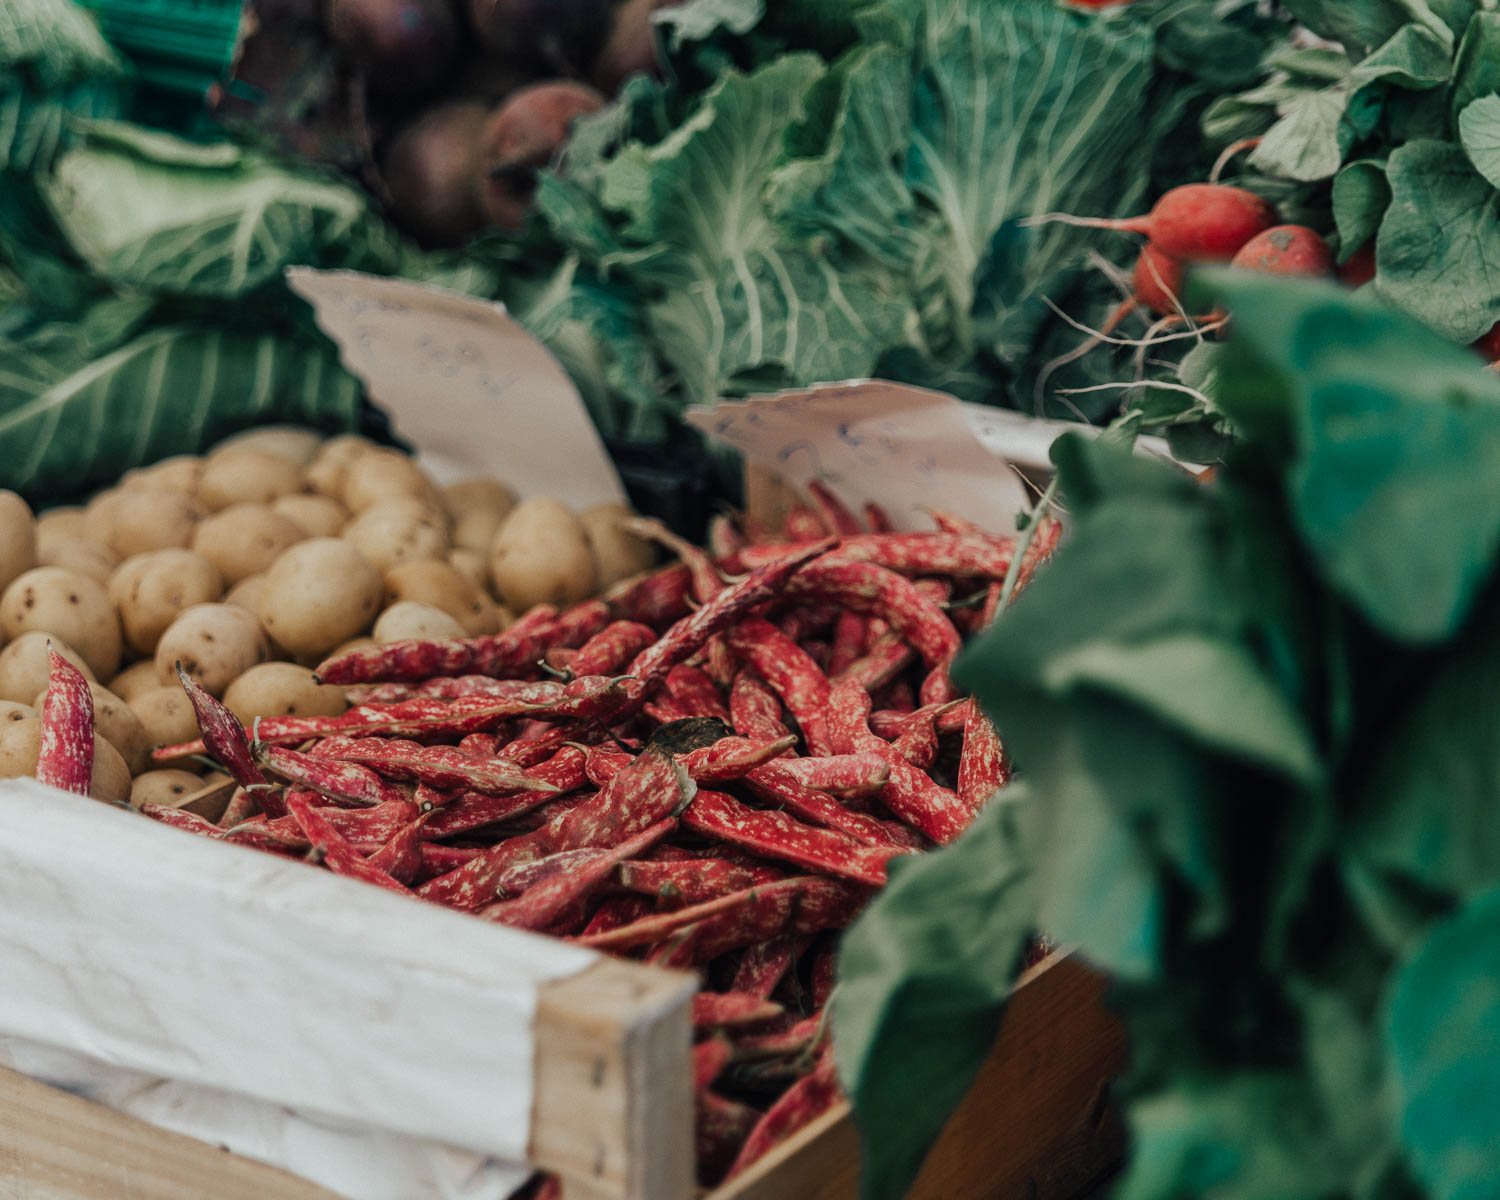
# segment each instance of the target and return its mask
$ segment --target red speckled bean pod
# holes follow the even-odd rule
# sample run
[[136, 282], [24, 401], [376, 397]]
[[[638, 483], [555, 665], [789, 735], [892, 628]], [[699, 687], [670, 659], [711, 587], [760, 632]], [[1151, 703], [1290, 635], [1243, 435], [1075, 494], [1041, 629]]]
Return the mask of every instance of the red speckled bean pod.
[[696, 904], [784, 878], [784, 872], [768, 865], [749, 865], [718, 858], [705, 858], [687, 861], [634, 861], [621, 863], [618, 873], [619, 884], [631, 891], [670, 901], [673, 905]]
[[917, 706], [913, 692], [906, 681], [897, 679], [872, 695], [872, 703], [878, 702], [891, 711], [904, 718], [915, 712]]
[[696, 603], [704, 604], [725, 587], [725, 583], [709, 554], [699, 547], [675, 534], [660, 521], [637, 517], [625, 521], [621, 524], [628, 532], [647, 540], [656, 542], [676, 554], [691, 574], [691, 593]]
[[864, 656], [869, 639], [869, 619], [862, 614], [846, 610], [841, 612], [835, 622], [826, 668], [827, 675], [836, 676]]
[[394, 801], [405, 802], [411, 800], [406, 790], [385, 779], [368, 767], [330, 757], [316, 757], [285, 748], [262, 745], [255, 751], [259, 764], [276, 775], [302, 788], [314, 791], [325, 797], [349, 805], [379, 805]]
[[827, 709], [831, 684], [821, 668], [797, 645], [767, 620], [757, 617], [746, 617], [727, 635], [731, 649], [753, 669], [778, 694], [800, 727], [811, 755], [824, 756], [831, 752], [827, 731]]
[[654, 701], [649, 701], [644, 704], [643, 709], [647, 716], [659, 725], [665, 725], [680, 721], [692, 719], [694, 715], [667, 696], [660, 696]]
[[646, 896], [632, 894], [605, 897], [582, 932], [585, 936], [604, 932], [629, 924], [646, 916], [651, 910], [651, 902]]
[[742, 1102], [727, 1098], [706, 1088], [696, 1092], [694, 1125], [695, 1155], [701, 1181], [710, 1186], [716, 1183], [734, 1160], [739, 1150], [759, 1120], [761, 1115], [756, 1109]]
[[427, 833], [430, 838], [441, 838], [471, 831], [528, 812], [556, 796], [578, 790], [587, 782], [584, 771], [585, 753], [577, 747], [564, 746], [549, 759], [530, 769], [530, 778], [551, 784], [556, 792], [518, 792], [498, 796], [466, 791], [433, 815], [428, 824]]
[[[873, 563], [904, 575], [938, 575], [1002, 580], [1008, 572], [1016, 542], [1016, 538], [980, 533], [916, 533], [863, 534], [845, 538], [829, 556], [829, 561]], [[768, 560], [772, 548], [757, 547], [744, 550], [741, 557], [744, 564], [753, 568]]]
[[499, 738], [494, 733], [479, 732], [466, 735], [459, 742], [457, 748], [461, 751], [479, 758], [486, 758], [491, 757], [497, 753], [499, 745]]
[[576, 653], [569, 668], [575, 676], [594, 675], [611, 676], [623, 671], [636, 656], [656, 641], [657, 635], [651, 628], [638, 622], [621, 620], [612, 622], [582, 645]]
[[266, 778], [255, 763], [249, 739], [243, 726], [230, 710], [201, 687], [177, 664], [178, 677], [193, 707], [206, 749], [242, 787], [252, 787], [266, 783]]
[[790, 732], [782, 720], [782, 706], [779, 698], [752, 669], [747, 667], [737, 673], [731, 686], [729, 706], [732, 726], [740, 736], [764, 740], [774, 740], [787, 736]]
[[330, 870], [405, 895], [411, 895], [410, 891], [384, 872], [370, 865], [364, 857], [337, 832], [327, 818], [313, 807], [310, 801], [314, 797], [309, 793], [294, 790], [287, 793], [285, 800], [287, 809]]
[[841, 672], [835, 674], [832, 681], [835, 685], [842, 682], [854, 682], [867, 691], [873, 692], [897, 678], [916, 658], [915, 652], [895, 632], [887, 632], [876, 637], [865, 656], [851, 664]]
[[825, 758], [784, 758], [777, 763], [778, 770], [807, 788], [849, 799], [855, 799], [873, 795], [886, 785], [890, 776], [889, 764], [883, 754], [863, 752], [830, 756]]
[[752, 610], [783, 593], [788, 584], [807, 563], [835, 543], [828, 539], [752, 571], [743, 579], [722, 591], [695, 612], [674, 624], [655, 644], [637, 656], [628, 672], [636, 678], [640, 690], [648, 691], [676, 664], [694, 653], [711, 637], [735, 625]]
[[463, 639], [418, 639], [359, 647], [335, 656], [321, 663], [314, 673], [322, 683], [345, 684], [412, 681], [473, 673], [490, 675], [507, 674], [529, 668], [544, 652], [556, 623], [556, 609], [539, 604], [499, 634]]
[[865, 845], [844, 834], [807, 825], [782, 812], [756, 810], [723, 793], [701, 790], [683, 815], [684, 827], [804, 868], [876, 886], [884, 885], [888, 860], [907, 851], [903, 848]]
[[732, 518], [722, 513], [717, 513], [709, 519], [706, 541], [709, 552], [722, 568], [734, 572], [738, 571], [737, 554], [749, 542]]
[[577, 604], [560, 615], [548, 632], [545, 644], [547, 648], [578, 648], [603, 630], [613, 620], [609, 604], [603, 599], [595, 598]]
[[1007, 784], [1011, 775], [1011, 765], [996, 731], [977, 703], [968, 704], [968, 713], [958, 771], [957, 792], [960, 800], [972, 811], [978, 813], [994, 792]]
[[795, 948], [790, 938], [779, 937], [746, 949], [737, 965], [730, 987], [731, 992], [768, 999], [794, 962]]
[[823, 520], [813, 508], [801, 503], [790, 506], [784, 517], [782, 532], [785, 539], [793, 543], [814, 541], [835, 531], [824, 524]]
[[958, 706], [958, 701], [944, 704], [926, 705], [903, 717], [903, 727], [891, 743], [896, 752], [913, 765], [924, 771], [930, 771], [936, 759], [939, 747], [938, 734], [936, 723], [938, 717], [945, 711]]
[[421, 846], [421, 867], [414, 882], [419, 883], [447, 874], [483, 853], [483, 847], [471, 846], [450, 846], [424, 841]]
[[430, 813], [421, 813], [413, 820], [407, 823], [367, 860], [370, 866], [387, 874], [397, 882], [408, 887], [414, 882], [423, 864], [422, 850], [425, 824], [429, 817]]
[[221, 839], [224, 831], [206, 819], [193, 813], [154, 803], [148, 802], [141, 805], [141, 812], [148, 817], [160, 823], [215, 840]]
[[606, 593], [604, 599], [615, 617], [643, 624], [654, 629], [667, 626], [685, 616], [690, 610], [691, 573], [685, 565], [679, 563], [655, 572], [625, 580]]
[[[319, 805], [314, 810], [336, 832], [363, 854], [373, 853], [422, 814], [413, 800], [403, 798], [371, 808], [351, 809]], [[290, 815], [282, 818], [250, 823], [241, 829], [262, 830], [288, 842], [302, 838], [300, 824]], [[308, 797], [310, 803], [322, 798], [303, 789], [298, 789], [298, 794]]]
[[730, 720], [730, 714], [713, 679], [702, 669], [682, 662], [671, 668], [666, 675], [665, 684], [667, 693], [678, 707], [695, 717], [715, 717], [728, 724]]
[[40, 744], [34, 777], [41, 783], [84, 796], [89, 795], [94, 761], [94, 711], [92, 694], [86, 679], [76, 667], [52, 648], [49, 642], [49, 678], [41, 713]]
[[948, 534], [959, 535], [975, 534], [986, 535], [988, 531], [968, 519], [944, 510], [928, 507], [925, 511], [933, 521], [939, 532]]
[[568, 870], [554, 874], [530, 887], [518, 899], [501, 901], [479, 910], [479, 915], [489, 920], [512, 927], [539, 930], [545, 928], [567, 910], [586, 898], [606, 881], [622, 861], [645, 851], [676, 828], [676, 820], [669, 818], [658, 822], [611, 848], [589, 850], [590, 860], [573, 864]]
[[724, 1178], [732, 1179], [774, 1147], [830, 1109], [839, 1101], [841, 1095], [831, 1050], [824, 1052], [814, 1070], [791, 1086], [756, 1123]]
[[261, 813], [256, 791], [239, 788], [232, 795], [228, 805], [217, 823], [220, 829], [230, 829]]
[[891, 745], [876, 737], [869, 729], [870, 697], [858, 684], [835, 685], [831, 700], [830, 732], [836, 748], [842, 752], [871, 752], [885, 757], [891, 776], [879, 794], [882, 802], [891, 813], [940, 844], [946, 844], [958, 836], [972, 820], [973, 813], [954, 793], [939, 785], [900, 756]]
[[885, 508], [874, 501], [865, 503], [863, 510], [866, 524], [873, 533], [889, 533], [895, 530], [894, 522]]
[[345, 698], [351, 708], [369, 704], [391, 704], [414, 698], [418, 693], [415, 685], [402, 683], [351, 685], [345, 689]]
[[610, 932], [577, 938], [579, 942], [597, 949], [621, 950], [653, 944], [677, 931], [712, 918], [745, 910], [772, 909], [779, 923], [766, 937], [772, 936], [788, 919], [796, 901], [812, 888], [835, 882], [811, 876], [799, 876], [754, 886], [668, 912], [656, 914]]
[[866, 845], [891, 847], [901, 850], [923, 849], [923, 841], [905, 827], [849, 810], [829, 795], [804, 786], [778, 763], [770, 763], [751, 772], [744, 779], [751, 790], [764, 799], [780, 805], [796, 816], [854, 838]]
[[832, 997], [837, 975], [837, 956], [835, 943], [827, 940], [815, 951], [810, 970], [810, 1000], [813, 1007], [818, 1010], [823, 1009]]
[[690, 966], [706, 963], [724, 953], [754, 945], [784, 933], [796, 937], [849, 924], [871, 893], [869, 888], [830, 878], [808, 878], [804, 886], [792, 892], [778, 891], [774, 886], [755, 890], [741, 906], [702, 920], [659, 960], [662, 966]]
[[[767, 1058], [800, 1056], [826, 1038], [830, 1026], [821, 1012], [816, 1012], [784, 1030], [759, 1034], [737, 1036], [733, 1043], [732, 1061], [741, 1062]], [[816, 1003], [815, 1008], [821, 1009], [822, 1005]]]
[[453, 747], [427, 746], [399, 739], [361, 738], [339, 753], [339, 760], [368, 765], [386, 775], [421, 782], [437, 788], [462, 788], [489, 794], [525, 791], [556, 793], [559, 789], [554, 785], [522, 770], [504, 757], [478, 759]]
[[807, 485], [807, 490], [819, 515], [822, 525], [831, 532], [844, 537], [860, 535], [864, 532], [861, 522], [833, 492], [820, 480], [812, 480]]
[[695, 785], [670, 754], [648, 750], [595, 795], [565, 809], [534, 832], [505, 841], [455, 871], [424, 884], [419, 892], [427, 899], [465, 910], [473, 910], [493, 900], [495, 884], [504, 871], [517, 863], [566, 849], [613, 845], [682, 810], [695, 793]]
[[[676, 757], [697, 784], [725, 783], [744, 777], [758, 767], [780, 756], [794, 745], [795, 739], [789, 736], [770, 742], [728, 737]], [[589, 750], [585, 767], [589, 780], [598, 786], [603, 786], [633, 761], [632, 756], [622, 751], [601, 747], [594, 747]]]
[[781, 1005], [761, 996], [734, 992], [708, 992], [700, 991], [692, 997], [692, 1022], [695, 1028], [712, 1027], [739, 1027], [764, 1023], [782, 1015], [785, 1011]]
[[733, 1053], [733, 1045], [726, 1037], [716, 1036], [695, 1044], [692, 1049], [692, 1069], [695, 1092], [708, 1088], [729, 1063]]

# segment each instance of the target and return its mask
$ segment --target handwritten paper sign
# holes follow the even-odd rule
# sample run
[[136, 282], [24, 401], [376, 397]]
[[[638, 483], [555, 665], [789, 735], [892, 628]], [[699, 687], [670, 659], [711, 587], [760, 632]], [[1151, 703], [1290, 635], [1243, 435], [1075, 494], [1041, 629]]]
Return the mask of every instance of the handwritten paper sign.
[[377, 277], [350, 271], [322, 271], [301, 267], [287, 270], [288, 284], [314, 307], [318, 323], [338, 345], [344, 365], [363, 382], [372, 400], [389, 413], [395, 430], [417, 448], [417, 460], [441, 483], [478, 475], [500, 477], [522, 496], [553, 495], [578, 509], [624, 500], [625, 492], [577, 390], [557, 360], [499, 304], [409, 281]]
[[871, 500], [884, 506], [900, 528], [931, 528], [925, 510], [937, 507], [997, 530], [1013, 528], [1016, 515], [1027, 506], [1027, 492], [1013, 471], [978, 439], [961, 402], [947, 394], [885, 381], [852, 381], [709, 405], [688, 411], [688, 422], [799, 488], [816, 479], [827, 484], [854, 507]]

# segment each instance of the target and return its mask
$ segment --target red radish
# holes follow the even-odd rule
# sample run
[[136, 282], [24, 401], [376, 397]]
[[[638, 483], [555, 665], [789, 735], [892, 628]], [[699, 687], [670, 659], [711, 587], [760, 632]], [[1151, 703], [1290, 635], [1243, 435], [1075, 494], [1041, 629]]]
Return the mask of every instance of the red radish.
[[1161, 251], [1154, 243], [1148, 243], [1143, 249], [1135, 265], [1133, 278], [1134, 296], [1139, 303], [1158, 315], [1167, 315], [1178, 312], [1185, 264]]
[[1487, 363], [1493, 363], [1500, 359], [1500, 322], [1497, 322], [1491, 329], [1471, 344], [1471, 348], [1475, 350]]
[[1273, 206], [1255, 193], [1229, 185], [1198, 183], [1179, 186], [1164, 193], [1147, 216], [1121, 219], [1083, 218], [1062, 214], [1048, 214], [1028, 219], [1027, 224], [1051, 222], [1143, 234], [1164, 254], [1186, 262], [1227, 261], [1250, 239], [1273, 225], [1277, 216]]
[[1373, 279], [1376, 273], [1375, 247], [1373, 240], [1360, 247], [1338, 270], [1338, 276], [1341, 282], [1350, 287], [1359, 287]]
[[1274, 274], [1298, 276], [1327, 276], [1333, 273], [1333, 255], [1326, 241], [1315, 230], [1299, 225], [1281, 225], [1266, 230], [1247, 241], [1231, 260], [1230, 266]]

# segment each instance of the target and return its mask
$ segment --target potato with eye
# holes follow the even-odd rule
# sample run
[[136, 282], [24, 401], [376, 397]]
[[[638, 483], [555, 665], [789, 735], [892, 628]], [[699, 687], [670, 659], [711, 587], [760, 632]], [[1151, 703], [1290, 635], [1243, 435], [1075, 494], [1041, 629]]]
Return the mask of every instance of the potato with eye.
[[230, 448], [207, 457], [196, 496], [211, 511], [219, 511], [233, 504], [246, 502], [267, 504], [284, 495], [305, 491], [306, 479], [302, 468], [280, 457], [252, 450]]
[[546, 603], [564, 607], [592, 596], [596, 589], [596, 570], [587, 532], [572, 511], [560, 502], [543, 496], [527, 500], [511, 512], [497, 533], [490, 552], [490, 570], [495, 592], [500, 601], [516, 612], [523, 612], [537, 604]]
[[201, 790], [206, 786], [202, 778], [186, 770], [167, 768], [148, 771], [137, 775], [132, 782], [129, 798], [130, 806], [138, 809], [147, 803], [174, 808]]
[[417, 639], [426, 640], [464, 638], [466, 630], [451, 615], [433, 606], [412, 601], [402, 601], [384, 610], [376, 621], [373, 631], [374, 640], [379, 644]]
[[306, 469], [306, 477], [313, 491], [323, 496], [336, 499], [341, 498], [348, 467], [355, 459], [369, 452], [381, 449], [378, 444], [359, 435], [347, 434], [337, 436], [324, 442], [313, 460]]
[[337, 538], [317, 538], [299, 543], [283, 553], [267, 571], [257, 612], [268, 636], [298, 658], [321, 655], [367, 630], [379, 610], [382, 593], [381, 573], [348, 542]]
[[387, 571], [401, 563], [445, 559], [449, 549], [447, 532], [440, 520], [411, 514], [409, 504], [378, 504], [368, 508], [354, 518], [342, 535], [364, 558], [381, 571]]
[[[0, 778], [34, 777], [40, 750], [41, 732], [41, 718], [27, 718], [19, 721], [0, 723]], [[128, 802], [131, 785], [131, 775], [120, 755], [108, 741], [97, 733], [94, 737], [94, 754], [89, 795], [98, 800], [116, 803]]]
[[303, 532], [304, 537], [328, 537], [337, 536], [349, 521], [350, 515], [341, 503], [330, 497], [312, 494], [298, 494], [278, 498], [270, 505], [274, 511], [295, 523]]
[[156, 463], [126, 472], [119, 484], [121, 489], [141, 488], [174, 491], [195, 495], [203, 472], [204, 460], [199, 456], [182, 455], [161, 460]]
[[224, 693], [223, 702], [248, 729], [256, 717], [284, 716], [337, 716], [347, 708], [342, 687], [318, 684], [311, 670], [293, 663], [269, 662], [253, 667], [231, 683]]
[[0, 597], [0, 631], [12, 640], [29, 631], [48, 631], [70, 646], [88, 663], [95, 678], [115, 674], [123, 651], [121, 633], [114, 609], [103, 586], [85, 574], [57, 567], [36, 567], [15, 579]]
[[247, 502], [229, 505], [200, 522], [191, 547], [216, 567], [226, 583], [231, 585], [251, 575], [263, 572], [288, 548], [305, 539], [305, 532], [298, 524], [263, 504]]
[[47, 631], [30, 631], [13, 640], [0, 651], [0, 699], [29, 705], [38, 692], [46, 688], [50, 674], [49, 645], [82, 672], [89, 681], [96, 681], [95, 674], [85, 661], [59, 637]]
[[121, 559], [158, 549], [187, 547], [191, 542], [204, 511], [197, 500], [186, 493], [141, 487], [123, 490], [113, 507], [113, 520], [109, 545]]
[[152, 748], [189, 743], [198, 738], [200, 733], [194, 708], [179, 682], [170, 686], [160, 686], [137, 694], [129, 703], [145, 730], [148, 743]]
[[465, 636], [481, 636], [498, 632], [500, 628], [498, 608], [489, 595], [447, 562], [425, 561], [399, 564], [386, 572], [384, 602], [387, 608], [402, 601], [414, 601], [437, 608], [454, 618], [463, 628]]
[[214, 447], [215, 453], [233, 450], [249, 450], [282, 458], [300, 467], [305, 467], [314, 460], [323, 444], [323, 436], [319, 431], [296, 425], [273, 425], [253, 428], [224, 439]]
[[19, 495], [10, 491], [0, 490], [0, 592], [22, 574], [38, 565], [38, 551], [36, 525], [31, 509]]
[[164, 632], [156, 648], [155, 659], [158, 680], [166, 687], [177, 680], [177, 665], [213, 696], [219, 696], [235, 678], [266, 658], [268, 652], [265, 634], [255, 616], [243, 609], [222, 603], [196, 605], [183, 611]]
[[31, 705], [8, 700], [0, 700], [0, 727], [12, 722], [30, 718], [40, 717], [39, 711]]
[[586, 531], [593, 552], [600, 588], [649, 570], [655, 561], [655, 552], [648, 542], [623, 528], [621, 522], [636, 516], [626, 505], [607, 504], [588, 509], [578, 515]]
[[435, 484], [410, 457], [395, 450], [377, 449], [355, 457], [346, 470], [340, 499], [352, 513], [358, 514], [373, 506], [395, 497], [410, 496], [429, 501], [439, 512], [443, 512], [441, 497]]
[[108, 581], [120, 562], [119, 556], [109, 547], [87, 539], [52, 533], [38, 537], [38, 565], [60, 567], [84, 574], [107, 587]]
[[118, 613], [127, 643], [135, 654], [152, 655], [165, 632], [182, 612], [194, 606], [214, 602], [223, 592], [223, 580], [214, 565], [194, 551], [174, 548], [138, 555], [121, 564], [109, 581], [109, 595]]
[[[123, 699], [98, 683], [90, 681], [89, 686], [93, 701], [95, 731], [113, 745], [133, 774], [146, 769], [149, 764], [150, 745], [146, 731], [139, 718]], [[36, 696], [32, 705], [40, 715], [46, 696], [46, 688]]]

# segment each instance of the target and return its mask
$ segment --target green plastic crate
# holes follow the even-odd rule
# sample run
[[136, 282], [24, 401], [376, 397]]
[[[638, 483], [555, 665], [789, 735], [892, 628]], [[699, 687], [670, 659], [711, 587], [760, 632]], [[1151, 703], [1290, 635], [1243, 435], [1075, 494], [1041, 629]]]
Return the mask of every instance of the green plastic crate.
[[144, 87], [184, 97], [201, 98], [211, 85], [224, 79], [231, 67], [240, 32], [242, 13], [241, 0], [78, 0], [96, 14], [103, 35], [132, 61], [138, 82]]

